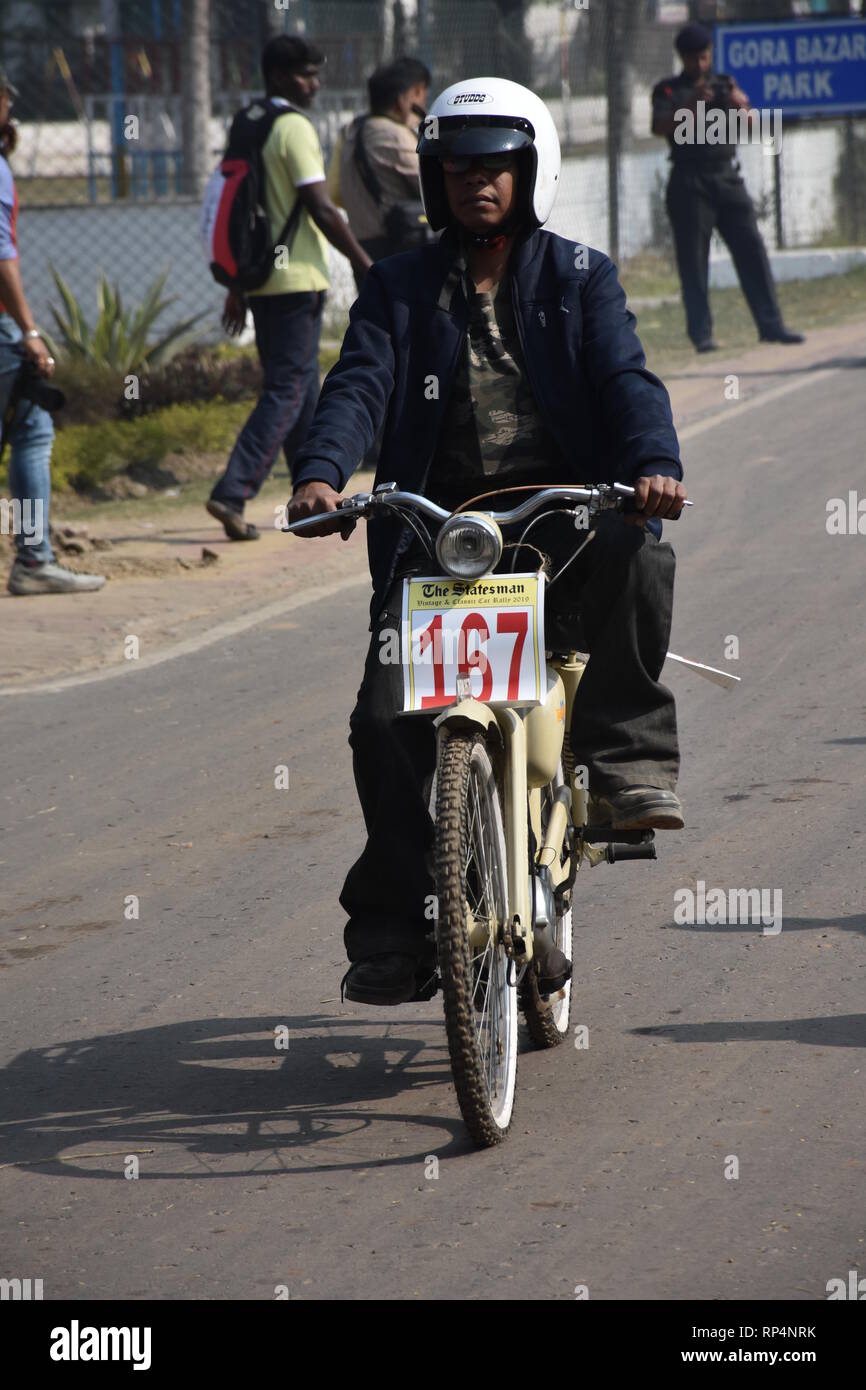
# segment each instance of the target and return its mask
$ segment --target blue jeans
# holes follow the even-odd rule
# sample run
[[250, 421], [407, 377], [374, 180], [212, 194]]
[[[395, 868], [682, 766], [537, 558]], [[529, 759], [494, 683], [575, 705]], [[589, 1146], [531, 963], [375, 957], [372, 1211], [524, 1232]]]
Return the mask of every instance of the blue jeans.
[[212, 490], [211, 498], [242, 509], [245, 502], [256, 495], [270, 472], [282, 446], [291, 473], [296, 452], [306, 437], [319, 394], [318, 351], [325, 292], [305, 292], [251, 297], [249, 301], [255, 326], [256, 343], [264, 374], [262, 394], [237, 439], [225, 472]]
[[[9, 499], [20, 504], [23, 526], [16, 526], [14, 538], [18, 558], [31, 565], [49, 562], [54, 558], [49, 538], [50, 462], [54, 433], [52, 417], [44, 409], [28, 401], [20, 401], [7, 435], [7, 447], [9, 451]], [[21, 329], [7, 313], [0, 313], [0, 375], [17, 372], [21, 364], [21, 358], [12, 345], [21, 341]]]

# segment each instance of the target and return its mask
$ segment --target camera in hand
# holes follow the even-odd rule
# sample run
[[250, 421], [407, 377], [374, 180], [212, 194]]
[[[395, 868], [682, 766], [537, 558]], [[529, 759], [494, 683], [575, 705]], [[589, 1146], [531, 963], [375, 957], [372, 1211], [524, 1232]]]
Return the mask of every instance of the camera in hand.
[[51, 413], [58, 411], [65, 403], [65, 395], [59, 388], [53, 385], [42, 375], [29, 355], [20, 344], [15, 344], [15, 349], [22, 360], [17, 372], [4, 373], [0, 380], [0, 416], [5, 420], [10, 410], [20, 400], [27, 400]]
[[66, 399], [63, 391], [49, 382], [39, 371], [35, 364], [29, 356], [24, 356], [13, 393], [19, 399], [29, 400], [52, 414], [63, 407]]

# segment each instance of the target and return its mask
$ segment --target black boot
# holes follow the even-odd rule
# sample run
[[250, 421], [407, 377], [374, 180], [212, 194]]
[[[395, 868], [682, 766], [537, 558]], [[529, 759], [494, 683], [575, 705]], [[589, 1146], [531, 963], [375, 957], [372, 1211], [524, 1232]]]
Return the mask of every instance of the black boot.
[[416, 956], [402, 953], [385, 953], [371, 956], [353, 963], [341, 982], [341, 998], [372, 1005], [389, 1006], [410, 1002], [416, 996], [419, 961]]
[[782, 326], [777, 330], [767, 333], [760, 334], [760, 341], [765, 342], [774, 342], [786, 344], [797, 344], [805, 341], [805, 336], [802, 334]]

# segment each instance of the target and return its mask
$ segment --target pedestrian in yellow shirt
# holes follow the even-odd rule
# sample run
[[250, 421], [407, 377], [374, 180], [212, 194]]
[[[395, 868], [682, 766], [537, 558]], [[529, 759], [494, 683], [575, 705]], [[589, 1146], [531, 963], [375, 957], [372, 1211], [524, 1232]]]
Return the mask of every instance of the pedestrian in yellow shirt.
[[[216, 484], [205, 507], [220, 521], [232, 540], [256, 540], [260, 532], [243, 517], [245, 502], [258, 494], [282, 446], [291, 474], [295, 453], [303, 442], [319, 396], [318, 353], [322, 313], [329, 282], [326, 242], [347, 256], [360, 279], [372, 263], [328, 194], [322, 153], [316, 130], [304, 112], [311, 106], [320, 87], [319, 71], [325, 56], [313, 44], [298, 36], [278, 35], [268, 41], [261, 55], [267, 102], [286, 107], [273, 124], [262, 151], [265, 174], [265, 201], [275, 244], [299, 199], [303, 207], [289, 246], [276, 246], [275, 268], [263, 286], [248, 295], [264, 377], [261, 396], [237, 438], [225, 471]], [[228, 292], [222, 323], [231, 336], [243, 329], [248, 304], [243, 294]]]

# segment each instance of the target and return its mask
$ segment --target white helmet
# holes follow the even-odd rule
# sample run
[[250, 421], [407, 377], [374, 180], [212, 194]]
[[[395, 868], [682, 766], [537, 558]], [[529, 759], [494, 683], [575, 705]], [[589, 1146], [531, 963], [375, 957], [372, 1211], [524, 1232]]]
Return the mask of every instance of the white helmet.
[[453, 219], [446, 197], [440, 160], [443, 155], [469, 156], [514, 150], [520, 162], [516, 214], [508, 222], [533, 230], [548, 219], [557, 191], [561, 165], [560, 145], [554, 122], [546, 104], [531, 90], [510, 80], [494, 77], [479, 77], [455, 83], [439, 94], [423, 120], [418, 145], [421, 191], [427, 221], [434, 232], [443, 228]]

